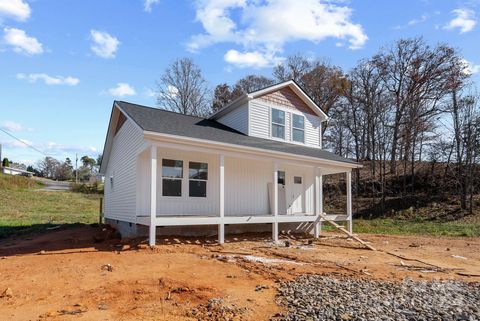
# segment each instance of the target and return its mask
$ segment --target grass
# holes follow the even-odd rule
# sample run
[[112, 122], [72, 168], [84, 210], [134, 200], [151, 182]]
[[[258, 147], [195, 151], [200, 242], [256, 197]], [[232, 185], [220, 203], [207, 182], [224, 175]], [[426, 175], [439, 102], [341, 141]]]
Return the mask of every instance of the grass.
[[[447, 222], [439, 222], [415, 220], [406, 220], [392, 219], [374, 219], [370, 220], [358, 219], [353, 221], [353, 229], [355, 233], [386, 234], [409, 235], [422, 235], [439, 236], [462, 237], [480, 237], [480, 224], [476, 223]], [[329, 226], [329, 224], [324, 224], [327, 230], [334, 230], [334, 228]]]
[[100, 195], [94, 194], [89, 195], [67, 191], [44, 191], [38, 190], [43, 184], [31, 179], [23, 177], [5, 175], [1, 174], [0, 179], [0, 239], [15, 235], [42, 231], [50, 227], [58, 225], [67, 225], [79, 223], [90, 224], [98, 222], [99, 202]]

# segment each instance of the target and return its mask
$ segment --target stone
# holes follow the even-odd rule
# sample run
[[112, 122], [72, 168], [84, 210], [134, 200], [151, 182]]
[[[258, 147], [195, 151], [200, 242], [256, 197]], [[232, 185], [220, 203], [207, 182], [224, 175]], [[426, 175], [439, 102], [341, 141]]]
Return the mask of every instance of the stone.
[[5, 289], [0, 296], [0, 298], [11, 298], [13, 297], [13, 293], [12, 289], [8, 287], [8, 288]]

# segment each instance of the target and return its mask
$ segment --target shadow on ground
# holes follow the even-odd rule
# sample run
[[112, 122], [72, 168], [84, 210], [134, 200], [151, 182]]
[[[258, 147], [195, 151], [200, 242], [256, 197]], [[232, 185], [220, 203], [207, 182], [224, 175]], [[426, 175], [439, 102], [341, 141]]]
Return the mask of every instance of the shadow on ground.
[[[25, 227], [0, 227], [0, 235], [8, 229], [9, 238], [0, 238], [0, 256], [9, 256], [35, 254], [44, 255], [55, 255], [73, 253], [100, 251], [108, 251], [112, 252], [136, 250], [149, 247], [147, 237], [141, 237], [133, 239], [121, 239], [119, 233], [108, 225], [90, 224], [64, 224], [60, 225], [44, 224], [39, 224]], [[193, 237], [163, 235], [157, 237], [157, 245], [175, 245], [218, 246], [217, 236]], [[270, 233], [246, 233], [242, 234], [226, 235], [225, 243], [235, 243], [248, 241], [268, 243], [272, 241]], [[281, 233], [282, 243], [289, 240], [305, 240], [311, 238], [309, 235]]]

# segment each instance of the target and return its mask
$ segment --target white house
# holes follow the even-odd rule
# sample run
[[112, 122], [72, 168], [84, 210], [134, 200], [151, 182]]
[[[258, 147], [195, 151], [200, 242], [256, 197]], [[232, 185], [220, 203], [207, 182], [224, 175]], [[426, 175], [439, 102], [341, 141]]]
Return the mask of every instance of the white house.
[[346, 173], [347, 191], [347, 205], [345, 215], [327, 215], [328, 219], [347, 221], [350, 231], [352, 226], [351, 183], [351, 170], [361, 166], [355, 162], [322, 149], [322, 124], [329, 118], [294, 81], [288, 81], [244, 95], [206, 119], [119, 101], [114, 101], [104, 149], [104, 156], [100, 171], [105, 177], [105, 203], [104, 214], [107, 222], [115, 226], [124, 234], [137, 234], [148, 231], [151, 245], [155, 244], [156, 233], [183, 233], [215, 227], [219, 242], [223, 244], [225, 232], [248, 231], [271, 228], [274, 241], [278, 240], [279, 228], [297, 228], [314, 231], [316, 237], [320, 232], [322, 220], [318, 213], [323, 213], [322, 180], [324, 175]]

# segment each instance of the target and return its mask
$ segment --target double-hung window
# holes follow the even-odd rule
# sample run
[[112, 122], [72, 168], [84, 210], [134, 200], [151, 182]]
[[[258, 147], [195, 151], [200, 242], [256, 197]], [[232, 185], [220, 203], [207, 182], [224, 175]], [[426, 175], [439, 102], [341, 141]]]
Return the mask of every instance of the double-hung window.
[[299, 142], [304, 143], [305, 135], [305, 125], [304, 116], [296, 114], [292, 114], [292, 140], [296, 142]]
[[272, 108], [272, 122], [271, 127], [272, 125], [271, 132], [272, 130], [271, 136], [274, 137], [278, 138], [285, 139], [285, 113], [284, 111]]
[[208, 166], [208, 163], [194, 162], [189, 162], [189, 197], [206, 197], [207, 195]]
[[167, 196], [182, 197], [182, 190], [183, 168], [183, 160], [178, 160], [162, 159], [162, 195]]

